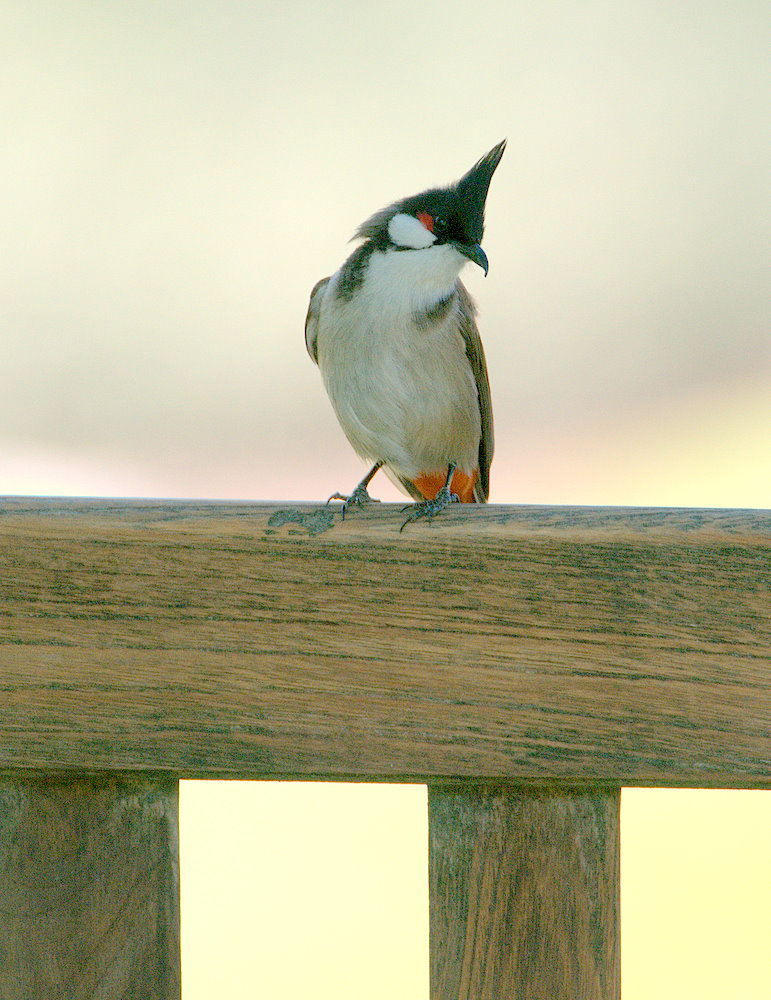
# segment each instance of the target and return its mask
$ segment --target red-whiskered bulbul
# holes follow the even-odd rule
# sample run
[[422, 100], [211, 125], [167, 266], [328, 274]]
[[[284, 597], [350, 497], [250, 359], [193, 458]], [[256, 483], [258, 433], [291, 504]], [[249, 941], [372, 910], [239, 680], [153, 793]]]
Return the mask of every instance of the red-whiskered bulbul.
[[461, 179], [447, 188], [435, 188], [397, 202], [376, 213], [358, 228], [354, 238], [364, 240], [337, 271], [312, 289], [305, 329], [307, 351], [318, 366], [339, 422], [357, 454], [374, 465], [350, 496], [335, 494], [330, 499], [343, 499], [343, 516], [348, 507], [372, 501], [366, 487], [381, 466], [393, 482], [417, 502], [406, 522], [425, 516], [430, 519], [451, 502], [486, 503], [493, 450], [493, 423], [488, 374], [472, 301], [458, 274], [469, 260], [488, 271], [488, 260], [481, 246], [485, 204], [491, 178], [505, 149], [505, 139], [477, 162]]

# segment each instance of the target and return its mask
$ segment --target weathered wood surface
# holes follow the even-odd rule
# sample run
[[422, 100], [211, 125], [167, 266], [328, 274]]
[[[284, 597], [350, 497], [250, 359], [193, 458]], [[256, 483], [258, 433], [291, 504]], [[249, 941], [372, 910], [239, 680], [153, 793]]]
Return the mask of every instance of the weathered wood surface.
[[95, 1000], [122, 1000], [132, 997], [154, 1000], [180, 1000], [178, 829], [177, 781], [170, 779], [132, 776], [65, 780], [23, 779], [0, 781], [0, 997], [4, 1000]]
[[499, 507], [465, 507], [448, 510], [432, 524], [411, 524], [399, 535], [399, 507], [378, 505], [345, 518], [320, 506], [14, 500], [0, 501], [0, 769], [169, 770], [186, 777], [273, 777], [432, 781], [446, 776], [514, 781], [764, 787], [771, 785], [771, 513], [758, 511], [680, 511]]
[[429, 788], [430, 1000], [619, 1000], [620, 990], [619, 855], [619, 790], [570, 793], [516, 789], [507, 787]]

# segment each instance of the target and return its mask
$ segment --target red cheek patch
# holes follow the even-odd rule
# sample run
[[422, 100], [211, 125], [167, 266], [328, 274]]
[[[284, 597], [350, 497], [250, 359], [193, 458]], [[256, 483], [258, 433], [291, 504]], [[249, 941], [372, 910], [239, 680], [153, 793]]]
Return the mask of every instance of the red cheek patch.
[[422, 211], [417, 213], [416, 217], [429, 232], [434, 232], [434, 219], [428, 212]]

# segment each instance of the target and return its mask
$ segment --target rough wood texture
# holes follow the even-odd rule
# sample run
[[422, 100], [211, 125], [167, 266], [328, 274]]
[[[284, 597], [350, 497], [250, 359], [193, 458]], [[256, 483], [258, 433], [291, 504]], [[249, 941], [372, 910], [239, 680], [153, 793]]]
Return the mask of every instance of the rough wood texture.
[[619, 869], [619, 791], [585, 793], [533, 792], [498, 787], [451, 789], [429, 787], [429, 844], [431, 1000], [619, 1000], [620, 990]]
[[761, 787], [771, 785], [771, 512], [679, 511], [494, 507], [450, 508], [432, 524], [411, 524], [399, 535], [400, 509], [379, 504], [340, 521], [339, 511], [313, 506], [8, 500], [0, 503], [0, 768], [172, 770], [181, 776], [301, 777], [432, 780], [448, 777], [504, 780]]
[[104, 777], [66, 781], [38, 779], [0, 781], [0, 996], [5, 1000], [96, 1000], [122, 1000], [132, 997], [154, 1000], [178, 1000], [180, 993], [179, 948], [179, 899], [177, 782], [169, 779]]

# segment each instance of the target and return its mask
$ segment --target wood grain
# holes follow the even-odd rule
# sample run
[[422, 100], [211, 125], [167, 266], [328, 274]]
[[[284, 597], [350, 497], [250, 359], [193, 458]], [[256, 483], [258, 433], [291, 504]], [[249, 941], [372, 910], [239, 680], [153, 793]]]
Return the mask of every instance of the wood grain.
[[307, 778], [428, 781], [447, 777], [532, 782], [759, 787], [771, 786], [771, 513], [760, 511], [688, 511], [466, 506], [447, 510], [432, 524], [411, 524], [399, 535], [400, 508], [381, 504], [346, 517], [320, 506], [17, 500], [0, 502], [0, 768], [171, 771], [182, 777]]
[[429, 847], [431, 1000], [618, 1000], [620, 993], [619, 856], [619, 790], [588, 793], [535, 792], [490, 786], [458, 789], [429, 787]]
[[177, 781], [166, 778], [136, 777], [63, 780], [29, 779], [0, 781], [0, 996], [5, 1000], [40, 998], [47, 1000], [121, 1000], [132, 997], [154, 1000], [178, 1000], [180, 994]]

